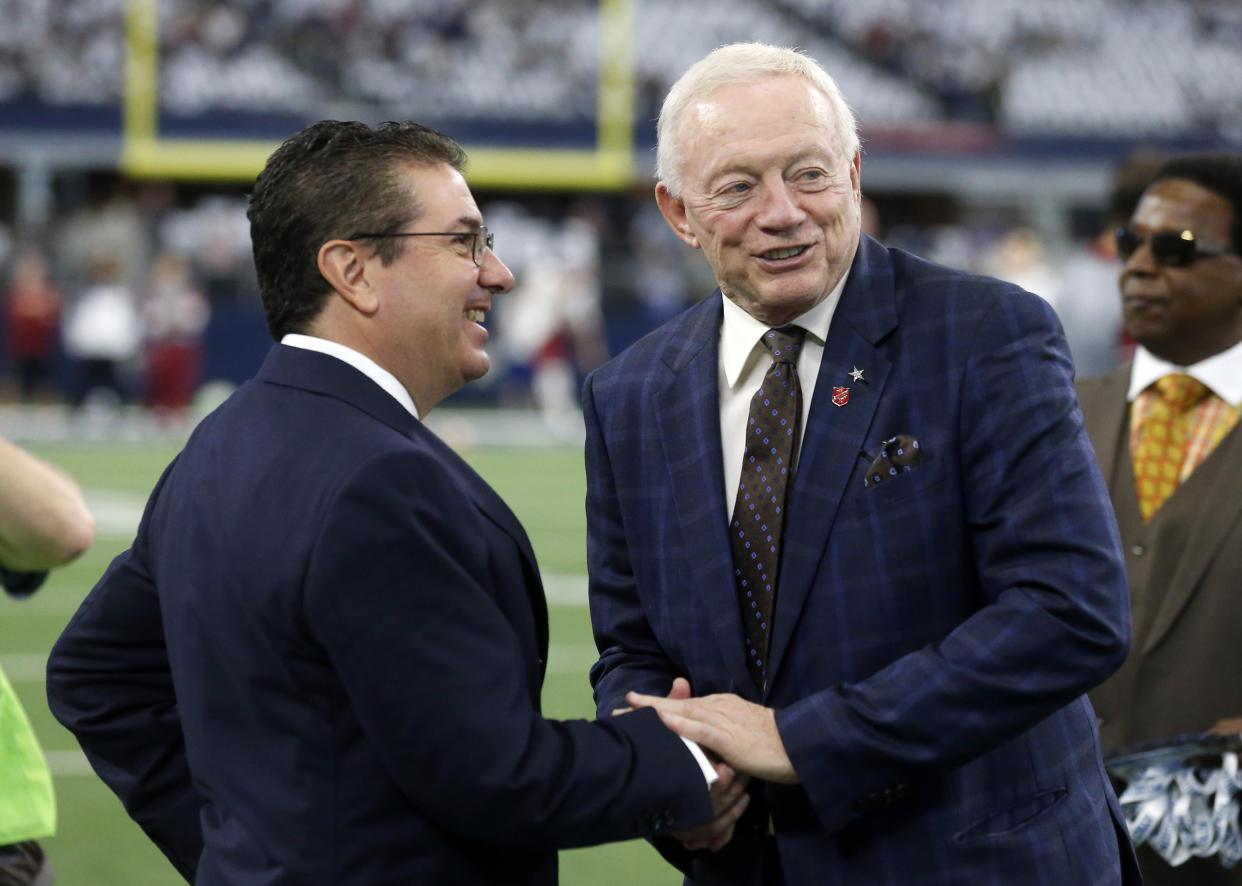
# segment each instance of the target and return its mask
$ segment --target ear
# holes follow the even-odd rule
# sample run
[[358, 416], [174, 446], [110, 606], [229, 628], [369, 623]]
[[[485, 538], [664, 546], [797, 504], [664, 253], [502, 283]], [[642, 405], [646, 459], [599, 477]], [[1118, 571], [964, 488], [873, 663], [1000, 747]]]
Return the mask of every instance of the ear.
[[655, 186], [655, 195], [657, 204], [662, 214], [669, 225], [681, 240], [694, 248], [700, 248], [700, 244], [689, 223], [684, 200], [673, 196], [662, 180]]
[[861, 150], [856, 151], [851, 164], [851, 180], [856, 202], [861, 202]]
[[367, 273], [370, 260], [379, 261], [378, 257], [364, 250], [354, 241], [336, 239], [328, 241], [321, 246], [317, 258], [318, 268], [335, 292], [357, 311], [367, 315], [375, 314], [379, 306], [379, 297]]

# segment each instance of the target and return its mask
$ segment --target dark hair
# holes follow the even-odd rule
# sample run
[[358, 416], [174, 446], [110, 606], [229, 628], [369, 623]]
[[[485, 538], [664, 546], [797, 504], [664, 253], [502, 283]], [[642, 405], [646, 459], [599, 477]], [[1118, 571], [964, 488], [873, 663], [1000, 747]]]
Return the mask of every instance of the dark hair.
[[1113, 167], [1112, 181], [1107, 208], [1107, 228], [1110, 235], [1116, 227], [1129, 224], [1137, 205], [1146, 189], [1153, 180], [1156, 172], [1169, 159], [1167, 154], [1154, 148], [1142, 147], [1127, 155]]
[[[288, 139], [272, 154], [256, 180], [248, 205], [254, 263], [269, 328], [276, 341], [289, 332], [304, 331], [322, 309], [331, 290], [318, 268], [317, 254], [326, 241], [364, 233], [394, 233], [421, 213], [418, 200], [400, 175], [403, 165], [447, 164], [461, 172], [465, 163], [465, 151], [454, 140], [430, 128], [410, 122], [385, 122], [374, 128], [362, 123], [327, 120], [314, 123]], [[373, 240], [374, 248], [385, 265], [398, 256], [405, 245], [401, 238]]]
[[1239, 222], [1239, 212], [1242, 207], [1242, 154], [1224, 153], [1200, 153], [1177, 156], [1170, 159], [1157, 170], [1151, 184], [1164, 179], [1185, 179], [1217, 194], [1229, 202], [1233, 211], [1231, 222], [1231, 245], [1233, 252], [1242, 256], [1242, 226]]

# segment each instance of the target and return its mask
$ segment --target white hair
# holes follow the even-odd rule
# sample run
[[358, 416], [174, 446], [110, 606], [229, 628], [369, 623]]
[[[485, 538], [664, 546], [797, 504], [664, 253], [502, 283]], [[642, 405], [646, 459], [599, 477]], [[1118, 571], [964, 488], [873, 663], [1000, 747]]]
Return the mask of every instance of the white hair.
[[725, 45], [713, 51], [692, 66], [674, 83], [663, 102], [657, 126], [657, 177], [673, 196], [681, 196], [682, 181], [676, 131], [679, 120], [686, 108], [720, 86], [737, 83], [749, 83], [760, 77], [772, 75], [790, 75], [804, 78], [827, 98], [836, 118], [844, 152], [852, 158], [860, 146], [856, 120], [833, 78], [812, 58], [798, 50], [751, 42]]

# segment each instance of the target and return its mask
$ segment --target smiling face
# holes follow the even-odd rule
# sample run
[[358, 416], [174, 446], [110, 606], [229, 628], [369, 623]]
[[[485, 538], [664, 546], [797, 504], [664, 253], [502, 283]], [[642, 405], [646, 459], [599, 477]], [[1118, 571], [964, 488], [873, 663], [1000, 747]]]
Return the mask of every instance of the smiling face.
[[800, 76], [772, 75], [751, 83], [722, 85], [688, 107], [673, 129], [683, 184], [681, 195], [673, 196], [662, 181], [656, 188], [657, 203], [674, 231], [689, 245], [703, 250], [725, 295], [757, 319], [771, 326], [780, 326], [821, 302], [848, 270], [857, 248], [861, 225], [859, 157], [844, 155], [838, 126], [827, 98]]
[[[1242, 258], [1234, 254], [1200, 258], [1186, 267], [1171, 267], [1156, 263], [1146, 242], [1125, 261], [1120, 278], [1125, 326], [1130, 335], [1155, 355], [1177, 365], [1187, 366], [1227, 349], [1242, 340]], [[1170, 178], [1157, 181], [1143, 194], [1131, 221], [1131, 228], [1140, 235], [1189, 230], [1204, 248], [1229, 248], [1235, 211], [1227, 199], [1187, 179]]]
[[379, 364], [395, 375], [411, 394], [422, 415], [435, 403], [487, 372], [491, 364], [485, 348], [489, 336], [481, 321], [492, 305], [492, 296], [510, 290], [515, 282], [509, 270], [490, 249], [485, 252], [481, 266], [475, 266], [471, 253], [472, 233], [482, 227], [483, 219], [462, 175], [447, 164], [408, 167], [404, 174], [421, 210], [416, 220], [401, 228], [406, 232], [460, 232], [460, 236], [402, 237], [402, 252], [387, 266], [374, 253], [368, 261], [368, 274], [372, 274], [378, 303], [370, 338]]

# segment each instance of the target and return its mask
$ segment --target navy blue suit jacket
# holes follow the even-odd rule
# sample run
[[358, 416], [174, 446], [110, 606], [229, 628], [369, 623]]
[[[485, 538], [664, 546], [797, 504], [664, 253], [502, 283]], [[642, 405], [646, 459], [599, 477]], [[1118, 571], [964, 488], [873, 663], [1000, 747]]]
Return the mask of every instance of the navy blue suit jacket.
[[711, 817], [703, 776], [682, 742], [647, 711], [598, 723], [545, 721], [538, 713], [548, 638], [545, 602], [530, 542], [508, 507], [457, 455], [363, 374], [331, 356], [277, 345], [254, 378], [201, 424], [153, 492], [133, 545], [115, 560], [58, 640], [48, 665], [48, 695], [54, 715], [76, 734], [97, 772], [186, 878], [204, 886], [260, 884], [550, 884], [556, 882], [556, 848], [659, 833]]
[[[663, 695], [674, 676], [688, 676], [695, 694], [733, 692], [775, 708], [779, 731], [802, 784], [764, 787], [733, 844], [719, 855], [667, 852], [697, 883], [746, 883], [759, 852], [753, 844], [772, 828], [789, 884], [1107, 884], [1134, 881], [1133, 855], [1099, 756], [1095, 717], [1083, 693], [1121, 665], [1129, 640], [1128, 602], [1118, 533], [1105, 488], [1082, 427], [1066, 345], [1054, 313], [1042, 300], [1011, 285], [928, 263], [863, 237], [826, 343], [787, 510], [766, 693], [760, 696], [747, 674], [729, 543], [720, 439], [717, 356], [722, 310], [718, 291], [591, 375], [583, 392], [587, 427], [588, 539], [592, 616], [601, 657], [592, 673], [599, 710], [606, 713], [632, 687]], [[900, 433], [917, 437], [926, 461], [909, 472], [867, 488], [863, 476], [883, 441]], [[848, 388], [848, 403], [832, 403], [836, 387]]]

